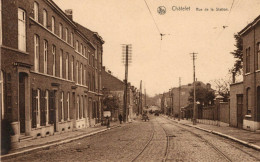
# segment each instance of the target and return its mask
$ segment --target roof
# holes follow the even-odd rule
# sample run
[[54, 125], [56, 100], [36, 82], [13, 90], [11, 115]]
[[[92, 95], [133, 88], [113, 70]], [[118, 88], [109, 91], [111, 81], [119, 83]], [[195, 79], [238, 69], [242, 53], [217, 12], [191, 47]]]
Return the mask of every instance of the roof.
[[258, 23], [259, 23], [260, 19], [260, 14], [258, 17], [253, 20], [254, 21], [250, 23], [238, 33], [241, 35], [242, 35], [246, 32], [253, 27]]

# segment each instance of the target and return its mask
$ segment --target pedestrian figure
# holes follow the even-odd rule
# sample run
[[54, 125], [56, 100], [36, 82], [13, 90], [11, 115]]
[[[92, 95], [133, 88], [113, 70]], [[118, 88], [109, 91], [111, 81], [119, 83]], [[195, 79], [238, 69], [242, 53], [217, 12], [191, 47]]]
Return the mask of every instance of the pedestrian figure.
[[108, 116], [106, 116], [107, 122], [107, 128], [111, 127], [110, 126], [110, 121]]
[[123, 115], [119, 114], [119, 119], [121, 125], [122, 123], [122, 116]]
[[14, 131], [11, 125], [11, 122], [9, 120], [5, 119], [4, 118], [1, 122], [1, 155], [7, 154], [11, 149], [11, 136], [14, 135]]

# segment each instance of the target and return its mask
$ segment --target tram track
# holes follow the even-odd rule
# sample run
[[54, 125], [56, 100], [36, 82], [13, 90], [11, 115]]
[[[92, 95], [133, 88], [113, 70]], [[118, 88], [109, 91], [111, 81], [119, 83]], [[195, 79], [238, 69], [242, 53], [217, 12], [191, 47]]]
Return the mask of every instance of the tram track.
[[153, 140], [155, 131], [154, 124], [155, 123], [151, 122], [152, 124], [152, 130], [153, 130], [150, 138], [143, 148], [132, 161], [132, 162], [136, 161], [145, 150], [151, 142]]
[[[189, 132], [198, 138], [199, 138], [209, 145], [212, 148], [221, 156], [224, 158], [225, 158], [225, 160], [230, 162], [233, 161], [233, 160], [222, 151], [213, 144], [206, 139], [202, 137], [202, 136], [196, 133], [195, 133], [187, 128], [183, 126], [178, 125], [174, 122], [168, 119], [167, 118], [168, 122], [169, 122], [178, 127], [184, 129], [184, 130]], [[253, 155], [234, 145], [229, 143], [229, 145], [237, 149], [250, 156], [258, 161], [260, 161], [260, 159]]]

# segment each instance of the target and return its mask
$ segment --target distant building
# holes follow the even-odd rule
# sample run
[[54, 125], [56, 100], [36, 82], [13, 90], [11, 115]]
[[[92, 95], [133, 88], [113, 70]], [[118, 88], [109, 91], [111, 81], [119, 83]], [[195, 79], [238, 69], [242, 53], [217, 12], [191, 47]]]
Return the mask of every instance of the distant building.
[[[113, 118], [117, 118], [119, 114], [122, 114], [123, 115], [124, 102], [124, 98], [125, 84], [123, 81], [112, 75], [111, 71], [105, 69], [105, 67], [103, 67], [102, 70], [102, 79], [103, 89], [107, 89], [113, 95], [119, 97], [119, 106], [118, 111], [113, 114]], [[138, 100], [139, 96], [136, 88], [128, 83], [127, 100], [127, 109], [128, 119], [132, 119], [136, 117], [138, 106]]]
[[231, 107], [233, 116], [232, 125], [240, 127], [243, 126], [244, 129], [253, 130], [260, 129], [260, 15], [256, 19], [239, 32], [243, 41], [243, 82], [241, 83], [231, 84], [231, 91], [233, 91], [231, 98]]

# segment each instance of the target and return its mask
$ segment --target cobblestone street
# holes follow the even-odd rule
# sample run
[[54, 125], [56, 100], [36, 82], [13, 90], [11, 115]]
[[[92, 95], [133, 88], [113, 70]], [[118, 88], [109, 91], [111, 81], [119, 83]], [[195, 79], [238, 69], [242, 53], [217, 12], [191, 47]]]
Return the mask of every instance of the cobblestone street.
[[4, 161], [259, 161], [260, 157], [259, 152], [229, 140], [200, 130], [175, 123], [163, 117], [156, 117], [150, 116], [150, 122], [143, 122], [139, 120], [130, 124], [125, 125], [88, 137], [68, 143], [50, 147], [20, 155], [3, 160]]

